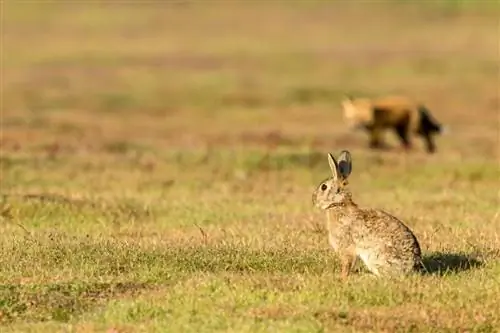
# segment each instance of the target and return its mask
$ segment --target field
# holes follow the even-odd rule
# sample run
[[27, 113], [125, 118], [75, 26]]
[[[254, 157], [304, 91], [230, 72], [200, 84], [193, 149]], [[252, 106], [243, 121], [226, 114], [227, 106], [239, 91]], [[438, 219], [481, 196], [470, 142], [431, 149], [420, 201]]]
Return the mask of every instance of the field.
[[[85, 1], [71, 2], [2, 1], [0, 268], [0, 332], [499, 332], [500, 322], [500, 158], [499, 22], [500, 8], [495, 1], [402, 1], [382, 2], [310, 1], [128, 2]], [[396, 280], [376, 279], [360, 264], [346, 283], [339, 278], [339, 260], [328, 244], [324, 214], [311, 206], [312, 191], [329, 174], [326, 152], [337, 153], [344, 148], [353, 152], [354, 165], [350, 186], [359, 206], [385, 209], [404, 220], [419, 238], [428, 272]], [[344, 94], [375, 96], [390, 93], [403, 93], [424, 102], [450, 131], [437, 139], [438, 153], [427, 155], [419, 139], [413, 152], [403, 155], [394, 136], [388, 133], [389, 151], [368, 150], [366, 134], [345, 129], [339, 103]]]

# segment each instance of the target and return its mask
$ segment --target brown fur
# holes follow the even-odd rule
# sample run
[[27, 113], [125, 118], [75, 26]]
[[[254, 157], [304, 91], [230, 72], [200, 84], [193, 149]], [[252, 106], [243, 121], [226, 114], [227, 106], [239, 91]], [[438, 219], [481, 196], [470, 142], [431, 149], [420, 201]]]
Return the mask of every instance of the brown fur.
[[379, 148], [383, 146], [383, 135], [386, 130], [391, 129], [395, 132], [406, 150], [410, 150], [412, 147], [411, 136], [420, 136], [425, 140], [427, 151], [431, 153], [435, 152], [436, 146], [433, 138], [435, 134], [441, 132], [441, 125], [436, 122], [432, 117], [428, 109], [406, 97], [402, 96], [386, 96], [373, 99], [365, 98], [347, 98], [342, 101], [342, 105], [345, 119], [353, 128], [362, 128], [368, 131], [370, 136], [369, 146], [372, 148]]
[[339, 255], [341, 259], [341, 274], [343, 278], [347, 278], [357, 258], [361, 258], [369, 270], [377, 276], [384, 276], [405, 275], [420, 267], [421, 263], [421, 252], [419, 243], [413, 233], [405, 224], [395, 217], [381, 210], [367, 209], [361, 209], [353, 202], [351, 194], [347, 187], [347, 179], [352, 169], [351, 157], [349, 152], [343, 150], [337, 162], [333, 156], [328, 155], [332, 176], [321, 183], [314, 192], [312, 200], [315, 206], [326, 211], [327, 219], [327, 227], [330, 244]]

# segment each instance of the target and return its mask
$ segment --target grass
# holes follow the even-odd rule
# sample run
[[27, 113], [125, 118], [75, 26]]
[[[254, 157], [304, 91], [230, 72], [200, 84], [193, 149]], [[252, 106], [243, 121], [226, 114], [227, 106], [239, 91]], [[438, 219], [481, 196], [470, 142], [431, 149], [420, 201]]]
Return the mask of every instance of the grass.
[[[7, 332], [350, 332], [496, 332], [500, 326], [499, 129], [498, 64], [498, 6], [493, 2], [440, 0], [433, 2], [397, 1], [360, 4], [337, 1], [249, 3], [245, 1], [135, 4], [2, 2], [2, 60], [0, 242], [0, 331]], [[355, 162], [350, 186], [359, 205], [381, 208], [401, 217], [413, 230], [421, 243], [426, 271], [394, 281], [373, 278], [361, 264], [345, 284], [339, 278], [339, 260], [329, 247], [322, 213], [312, 208], [311, 195], [316, 185], [329, 174], [326, 153], [350, 149]], [[338, 103], [345, 93], [373, 96], [388, 93], [403, 93], [422, 100], [452, 132], [438, 139], [438, 154], [427, 156], [420, 141], [412, 154], [400, 155], [393, 137], [386, 138], [395, 149], [382, 152], [368, 151], [366, 136], [345, 130]]]

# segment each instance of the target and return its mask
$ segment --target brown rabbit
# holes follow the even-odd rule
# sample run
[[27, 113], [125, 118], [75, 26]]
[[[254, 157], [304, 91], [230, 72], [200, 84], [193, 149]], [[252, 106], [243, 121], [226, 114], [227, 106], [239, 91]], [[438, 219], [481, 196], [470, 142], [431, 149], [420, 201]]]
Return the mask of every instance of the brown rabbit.
[[384, 276], [405, 275], [421, 267], [421, 251], [418, 241], [410, 229], [397, 218], [381, 210], [361, 209], [353, 202], [351, 194], [347, 187], [347, 179], [352, 169], [351, 154], [347, 151], [342, 151], [337, 162], [332, 154], [328, 154], [328, 159], [333, 176], [325, 180], [319, 185], [313, 194], [312, 200], [315, 206], [326, 211], [327, 219], [327, 228], [331, 245], [341, 258], [341, 274], [344, 279], [348, 276], [359, 256], [369, 270], [377, 276]]

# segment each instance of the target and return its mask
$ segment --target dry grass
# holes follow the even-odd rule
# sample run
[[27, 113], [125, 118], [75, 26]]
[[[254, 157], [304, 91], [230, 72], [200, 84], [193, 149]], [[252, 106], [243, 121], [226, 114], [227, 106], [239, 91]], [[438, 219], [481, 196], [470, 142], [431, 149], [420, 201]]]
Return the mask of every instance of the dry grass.
[[[500, 300], [499, 130], [498, 7], [494, 3], [443, 1], [424, 3], [271, 2], [154, 3], [130, 5], [107, 2], [69, 4], [2, 1], [2, 66], [0, 272], [0, 330], [4, 331], [145, 332], [159, 331], [316, 332], [344, 331], [379, 332], [493, 332], [500, 327]], [[339, 280], [337, 259], [328, 246], [321, 213], [311, 208], [311, 194], [317, 183], [328, 175], [326, 152], [350, 149], [355, 159], [351, 184], [356, 200], [363, 206], [380, 207], [404, 219], [420, 240], [429, 272], [398, 281], [374, 280], [361, 266], [346, 285]], [[426, 155], [420, 142], [414, 153], [404, 156], [397, 151], [377, 152], [367, 151], [364, 134], [348, 132], [343, 126], [338, 102], [344, 93], [374, 95], [398, 92], [423, 100], [452, 131], [438, 139], [438, 155]]]

